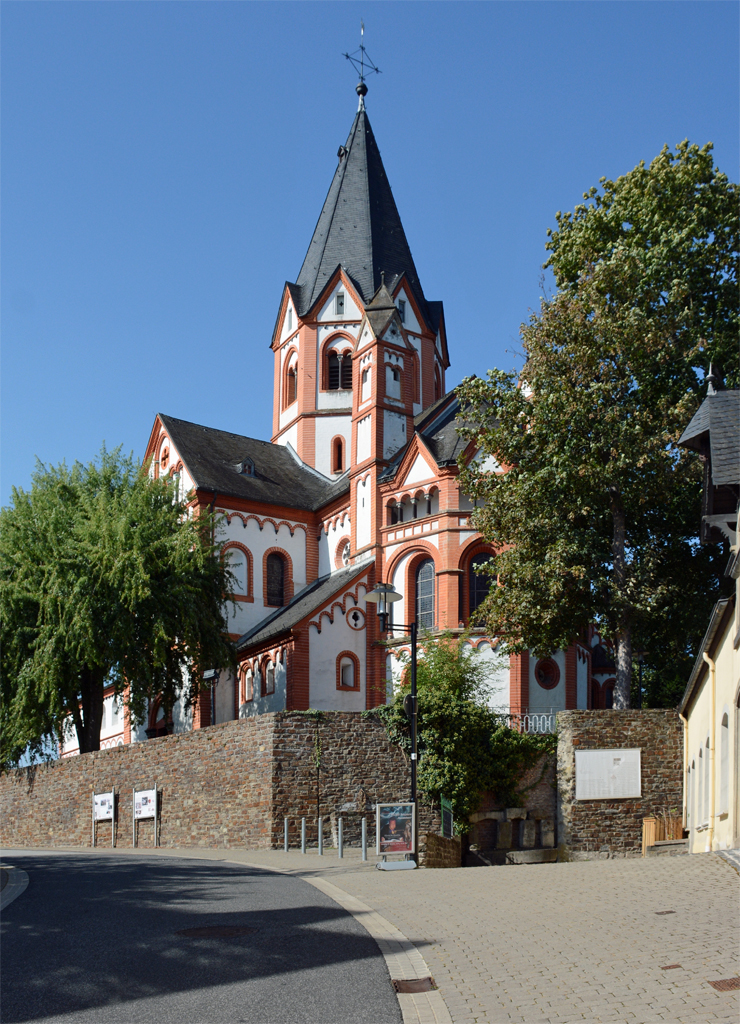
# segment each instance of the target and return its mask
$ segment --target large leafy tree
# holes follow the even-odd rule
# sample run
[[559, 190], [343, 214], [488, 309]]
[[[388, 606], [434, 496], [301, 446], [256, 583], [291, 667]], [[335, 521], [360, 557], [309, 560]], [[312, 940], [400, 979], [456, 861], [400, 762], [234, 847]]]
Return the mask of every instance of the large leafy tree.
[[[629, 707], [634, 639], [656, 659], [684, 666], [721, 585], [717, 551], [697, 546], [701, 484], [699, 466], [675, 444], [698, 404], [710, 358], [736, 373], [738, 227], [737, 188], [713, 167], [710, 149], [682, 143], [674, 154], [665, 148], [649, 167], [642, 165], [615, 182], [604, 180], [572, 214], [559, 214], [547, 247], [558, 290], [522, 328], [525, 364], [521, 375], [490, 371], [487, 380], [469, 379], [458, 390], [468, 410], [462, 432], [479, 447], [481, 456], [463, 468], [462, 484], [482, 504], [473, 519], [483, 535], [503, 547], [495, 568], [501, 586], [494, 587], [483, 611], [510, 651], [531, 647], [541, 654], [566, 645], [593, 622], [615, 646], [617, 666], [616, 707]], [[494, 472], [486, 455], [499, 464]]]
[[30, 491], [14, 489], [11, 504], [0, 512], [0, 639], [2, 643], [1, 764], [13, 765], [25, 751], [38, 753], [59, 740], [70, 721], [75, 727], [81, 753], [99, 749], [104, 689], [112, 683], [135, 721], [143, 720], [148, 701], [158, 697], [168, 713], [185, 686], [193, 699], [204, 667], [232, 665], [234, 652], [225, 633], [224, 604], [231, 576], [219, 556], [209, 515], [191, 516], [168, 482], [153, 480], [131, 459], [103, 449], [99, 459], [90, 465], [37, 467]]
[[[446, 635], [438, 638], [426, 637], [420, 641], [417, 676], [419, 765], [417, 781], [420, 790], [433, 800], [443, 796], [451, 801], [458, 831], [466, 831], [470, 814], [478, 810], [482, 795], [488, 791], [503, 804], [514, 806], [523, 797], [522, 778], [527, 771], [555, 749], [555, 736], [524, 733], [508, 726], [507, 719], [489, 706], [496, 693], [492, 689], [492, 665], [466, 643], [466, 637]], [[410, 752], [410, 730], [403, 703], [409, 690], [407, 680], [389, 703], [366, 713], [381, 718], [392, 741]]]

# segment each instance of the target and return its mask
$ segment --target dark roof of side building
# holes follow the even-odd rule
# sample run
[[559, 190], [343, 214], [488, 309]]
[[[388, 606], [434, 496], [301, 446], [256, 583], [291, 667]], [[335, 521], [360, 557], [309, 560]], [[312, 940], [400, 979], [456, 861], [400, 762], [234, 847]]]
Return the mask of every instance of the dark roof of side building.
[[[414, 420], [415, 432], [429, 451], [438, 466], [447, 466], [456, 464], [459, 455], [465, 448], [468, 442], [461, 438], [457, 430], [456, 422], [460, 412], [459, 400], [454, 392], [449, 392], [417, 415]], [[380, 480], [385, 481], [393, 479], [408, 447], [408, 442], [393, 457], [391, 462], [381, 475]]]
[[261, 643], [288, 631], [308, 615], [319, 608], [335, 594], [367, 570], [371, 563], [366, 564], [351, 566], [333, 574], [323, 576], [305, 588], [292, 599], [289, 604], [276, 610], [266, 618], [240, 637], [236, 644], [236, 649], [241, 650]]
[[[304, 464], [285, 446], [255, 439], [159, 414], [159, 418], [167, 431], [197, 489], [257, 502], [315, 511], [349, 491], [349, 482], [346, 476], [331, 480]], [[254, 466], [253, 476], [239, 470], [245, 459], [250, 459]]]
[[716, 486], [740, 484], [740, 390], [721, 390], [707, 396], [680, 438], [679, 445], [701, 452], [704, 443], [708, 440], [711, 459], [712, 482]]
[[719, 600], [713, 610], [709, 625], [705, 634], [685, 690], [678, 707], [679, 713], [684, 714], [695, 693], [698, 684], [708, 668], [702, 656], [705, 652], [709, 655], [715, 645], [721, 625], [727, 626], [729, 617], [732, 613], [735, 604], [734, 597]]

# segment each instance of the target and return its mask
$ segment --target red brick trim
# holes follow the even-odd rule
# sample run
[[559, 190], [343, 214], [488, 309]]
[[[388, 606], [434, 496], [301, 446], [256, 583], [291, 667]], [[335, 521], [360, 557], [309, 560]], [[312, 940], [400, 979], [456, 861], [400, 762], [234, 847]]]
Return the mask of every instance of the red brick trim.
[[[320, 391], [329, 392], [329, 372], [328, 355], [330, 349], [343, 357], [351, 357], [357, 341], [345, 331], [335, 331], [321, 342], [320, 355], [320, 364], [321, 370]], [[339, 338], [347, 342], [347, 348], [340, 348], [334, 344]], [[354, 365], [352, 369], [354, 379]], [[340, 388], [339, 390], [349, 390]]]
[[[351, 651], [345, 650], [338, 654], [336, 660], [336, 689], [344, 691], [358, 691], [360, 688], [360, 664], [359, 659], [355, 653]], [[341, 680], [341, 663], [343, 658], [348, 658], [354, 663], [354, 678], [355, 682], [352, 687], [342, 685]]]
[[[534, 673], [535, 679], [541, 688], [547, 690], [551, 690], [556, 688], [560, 681], [560, 669], [555, 660], [551, 658], [544, 658], [538, 660], [535, 666]], [[567, 665], [566, 667], [566, 682], [567, 680]], [[544, 678], [544, 681], [540, 678], [541, 674]]]
[[261, 531], [266, 523], [271, 523], [277, 533], [281, 526], [286, 525], [292, 537], [297, 529], [302, 529], [304, 533], [308, 533], [308, 529], [307, 525], [301, 522], [291, 522], [283, 519], [279, 520], [272, 517], [261, 517], [253, 513], [244, 514], [242, 512], [219, 507], [215, 509], [216, 513], [223, 515], [229, 524], [232, 518], [237, 517], [241, 519], [245, 528], [250, 518], [256, 521]]
[[253, 557], [251, 551], [244, 545], [236, 541], [229, 541], [221, 548], [221, 557], [223, 562], [225, 552], [232, 548], [238, 549], [245, 554], [247, 561], [247, 594], [245, 595], [234, 593], [229, 595], [231, 600], [244, 602], [253, 603], [254, 599], [253, 582]]
[[286, 410], [297, 402], [298, 394], [298, 358], [294, 365], [296, 379], [295, 384], [295, 397], [290, 401], [288, 401], [288, 374], [291, 367], [291, 361], [294, 354], [298, 357], [298, 349], [292, 344], [290, 348], [282, 360], [281, 403], [282, 410]]
[[528, 650], [516, 655], [510, 655], [510, 705], [512, 713], [524, 712], [528, 710], [529, 704], [529, 662], [530, 658]]
[[294, 632], [294, 641], [288, 664], [288, 681], [286, 710], [307, 710], [310, 705], [309, 669], [310, 665], [309, 637], [307, 628]]
[[343, 535], [338, 542], [335, 549], [334, 564], [336, 569], [342, 569], [344, 565], [342, 558], [343, 549], [350, 541], [350, 537], [347, 535]]
[[268, 555], [275, 553], [281, 555], [285, 561], [284, 578], [284, 605], [288, 603], [292, 599], [294, 591], [293, 574], [293, 566], [291, 557], [287, 551], [279, 547], [271, 547], [266, 550], [263, 555], [262, 571], [263, 581], [263, 600], [265, 607], [277, 607], [268, 604], [267, 595], [267, 575], [266, 568]]

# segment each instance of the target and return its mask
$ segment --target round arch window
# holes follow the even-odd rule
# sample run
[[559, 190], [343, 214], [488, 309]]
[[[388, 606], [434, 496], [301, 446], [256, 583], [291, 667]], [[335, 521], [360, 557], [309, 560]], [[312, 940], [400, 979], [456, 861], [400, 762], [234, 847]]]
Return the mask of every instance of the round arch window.
[[535, 677], [538, 683], [542, 688], [547, 690], [554, 689], [558, 684], [560, 680], [560, 670], [556, 662], [551, 658], [545, 658], [538, 661], [535, 668]]

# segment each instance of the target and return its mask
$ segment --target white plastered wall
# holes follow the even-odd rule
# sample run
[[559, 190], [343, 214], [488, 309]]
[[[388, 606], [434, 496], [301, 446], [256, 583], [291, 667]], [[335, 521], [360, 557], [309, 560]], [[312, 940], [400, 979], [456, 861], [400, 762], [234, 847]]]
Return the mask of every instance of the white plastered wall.
[[332, 477], [331, 453], [332, 441], [334, 437], [339, 435], [343, 438], [344, 450], [344, 467], [348, 468], [351, 436], [351, 416], [332, 416], [330, 417], [315, 417], [315, 468], [321, 473], [328, 477]]
[[[360, 585], [358, 603], [350, 594], [346, 599], [347, 615], [342, 614], [339, 608], [334, 608], [332, 623], [327, 615], [320, 616], [321, 632], [314, 626], [309, 627], [309, 659], [310, 687], [309, 702], [311, 707], [322, 710], [361, 711], [365, 709], [366, 677], [366, 653], [367, 637], [366, 628], [354, 629], [347, 622], [354, 609], [358, 609], [365, 619], [365, 587]], [[360, 666], [360, 685], [358, 690], [341, 690], [337, 688], [336, 675], [337, 657], [344, 651], [350, 651], [357, 656]], [[341, 600], [343, 595], [338, 595], [335, 600]]]
[[367, 476], [364, 480], [357, 481], [357, 498], [356, 515], [357, 519], [356, 544], [358, 550], [372, 543], [372, 499], [373, 489], [371, 485], [371, 477]]
[[557, 651], [551, 655], [552, 660], [557, 664], [560, 672], [560, 678], [557, 686], [551, 689], [545, 689], [539, 685], [535, 675], [535, 670], [538, 660], [530, 651], [529, 664], [529, 701], [528, 710], [532, 712], [544, 712], [552, 709], [556, 711], [565, 709], [565, 652]]
[[384, 458], [389, 458], [402, 447], [406, 442], [406, 418], [405, 416], [384, 408], [383, 437], [383, 452]]
[[319, 553], [319, 577], [323, 576], [333, 572], [338, 571], [335, 564], [335, 556], [339, 542], [345, 536], [350, 536], [351, 522], [348, 510], [343, 515], [330, 525], [327, 532], [322, 526], [318, 541]]

